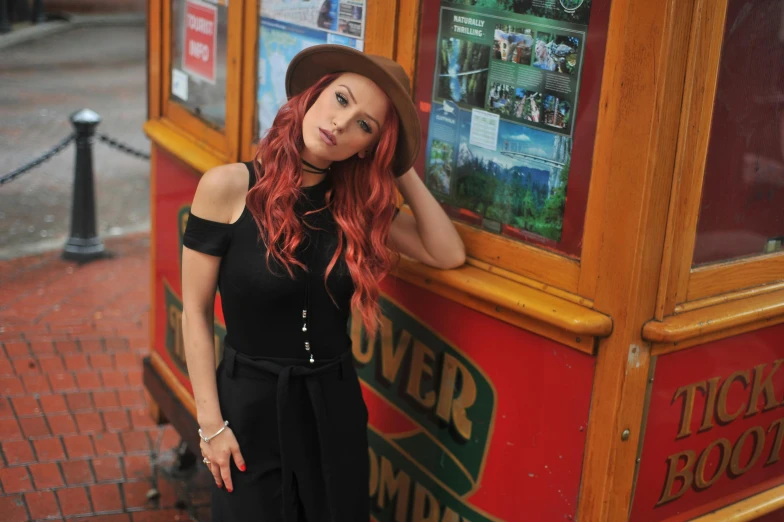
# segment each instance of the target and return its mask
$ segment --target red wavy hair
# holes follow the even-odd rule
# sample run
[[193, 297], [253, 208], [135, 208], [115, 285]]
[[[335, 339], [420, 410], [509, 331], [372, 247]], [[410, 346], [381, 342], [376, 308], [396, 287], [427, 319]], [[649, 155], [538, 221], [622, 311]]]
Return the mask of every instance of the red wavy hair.
[[[397, 195], [392, 168], [398, 135], [399, 119], [392, 103], [387, 99], [387, 110], [375, 151], [362, 160], [355, 155], [343, 161], [332, 163], [331, 170], [332, 185], [326, 196], [327, 206], [331, 211], [338, 226], [338, 247], [327, 268], [324, 280], [324, 285], [342, 253], [355, 287], [350, 305], [360, 313], [367, 332], [375, 332], [379, 324], [379, 284], [391, 268], [393, 254], [386, 248], [397, 199]], [[259, 144], [255, 157], [256, 183], [247, 195], [246, 203], [258, 226], [261, 238], [267, 248], [266, 262], [270, 268], [271, 258], [284, 267], [290, 277], [294, 277], [292, 266], [307, 269], [294, 255], [304, 238], [304, 230], [294, 211], [294, 204], [300, 194], [302, 177], [300, 152], [304, 147], [302, 123], [305, 114], [319, 96], [340, 74], [326, 76], [302, 93], [291, 98], [278, 112], [271, 127]]]

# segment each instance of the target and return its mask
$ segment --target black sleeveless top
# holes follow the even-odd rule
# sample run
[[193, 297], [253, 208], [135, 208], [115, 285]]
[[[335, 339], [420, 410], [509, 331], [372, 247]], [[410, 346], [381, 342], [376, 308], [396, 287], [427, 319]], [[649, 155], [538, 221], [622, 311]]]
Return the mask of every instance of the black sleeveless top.
[[[227, 333], [224, 341], [239, 352], [252, 357], [287, 358], [308, 361], [311, 353], [316, 360], [337, 357], [350, 349], [351, 343], [347, 328], [354, 285], [342, 255], [331, 271], [328, 283], [334, 302], [327, 293], [324, 283], [324, 275], [337, 247], [337, 226], [330, 210], [325, 208], [325, 196], [330, 187], [330, 179], [328, 174], [318, 185], [302, 188], [302, 195], [295, 204], [295, 213], [313, 228], [303, 227], [306, 237], [295, 256], [309, 268], [310, 275], [298, 267], [293, 267], [294, 279], [271, 257], [269, 270], [266, 260], [266, 247], [260, 239], [258, 227], [247, 206], [235, 223], [227, 224], [210, 221], [189, 213], [183, 240], [184, 246], [206, 254], [222, 257], [219, 271], [218, 282]], [[249, 190], [256, 182], [252, 163], [245, 163], [249, 171]], [[303, 331], [303, 307], [308, 308], [307, 331]], [[309, 210], [324, 209], [316, 213], [305, 215]], [[310, 350], [304, 347], [307, 340]]]

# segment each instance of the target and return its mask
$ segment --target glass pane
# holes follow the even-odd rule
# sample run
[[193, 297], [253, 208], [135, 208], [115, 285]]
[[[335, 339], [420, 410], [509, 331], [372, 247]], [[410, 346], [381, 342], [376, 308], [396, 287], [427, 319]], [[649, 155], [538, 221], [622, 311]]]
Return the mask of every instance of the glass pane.
[[784, 0], [729, 0], [709, 144], [693, 262], [697, 265], [783, 250], [784, 230]]
[[423, 155], [417, 167], [426, 184], [454, 219], [474, 225], [488, 232], [541, 246], [579, 258], [587, 197], [610, 0], [425, 0], [421, 29], [416, 99], [424, 129]]
[[257, 114], [257, 136], [262, 135], [271, 125], [278, 110], [286, 102], [285, 83], [286, 70], [292, 58], [301, 50], [314, 45], [327, 43], [345, 45], [363, 51], [366, 13], [366, 0], [343, 0], [339, 2], [332, 0], [263, 0], [260, 5], [259, 22]]
[[171, 88], [170, 99], [180, 104], [190, 112], [219, 130], [225, 127], [226, 99], [226, 67], [227, 43], [228, 0], [171, 0], [172, 10]]

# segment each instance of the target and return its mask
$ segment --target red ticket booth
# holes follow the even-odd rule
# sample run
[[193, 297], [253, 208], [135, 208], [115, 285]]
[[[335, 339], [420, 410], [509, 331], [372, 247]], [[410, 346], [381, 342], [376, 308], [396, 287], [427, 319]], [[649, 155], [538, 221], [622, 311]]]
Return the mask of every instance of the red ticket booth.
[[[149, 0], [149, 118], [144, 129], [152, 141], [152, 354], [145, 362], [145, 383], [155, 401], [154, 416], [172, 423], [193, 448], [197, 445], [195, 409], [185, 364], [181, 328], [180, 256], [185, 220], [200, 174], [217, 165], [252, 159], [256, 142], [283, 101], [282, 76], [289, 59], [300, 49], [317, 43], [337, 43], [396, 59], [412, 77], [424, 142], [416, 170], [454, 221], [467, 247], [467, 265], [451, 271], [435, 270], [403, 258], [383, 284], [381, 331], [369, 334], [351, 320], [354, 358], [370, 413], [371, 503], [375, 521], [616, 521], [784, 519], [784, 464], [780, 459], [784, 428], [784, 343], [784, 0], [203, 0]], [[215, 359], [220, 358], [224, 330], [218, 294], [215, 319]]]

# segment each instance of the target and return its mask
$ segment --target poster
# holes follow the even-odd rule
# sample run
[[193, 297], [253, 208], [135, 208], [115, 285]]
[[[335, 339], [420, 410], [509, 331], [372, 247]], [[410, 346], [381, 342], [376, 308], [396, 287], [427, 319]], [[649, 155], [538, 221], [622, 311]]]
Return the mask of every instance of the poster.
[[264, 0], [261, 4], [261, 17], [291, 23], [299, 26], [313, 28], [347, 35], [355, 38], [364, 39], [364, 31], [366, 11], [366, 0]]
[[441, 4], [425, 165], [425, 183], [441, 201], [477, 216], [476, 222], [489, 231], [518, 237], [532, 234], [558, 242], [561, 237], [577, 104], [591, 0], [442, 0]]
[[[286, 70], [290, 62], [298, 52], [310, 46], [327, 43], [345, 45], [359, 50], [363, 50], [363, 41], [360, 37], [348, 36], [350, 32], [360, 34], [364, 32], [364, 1], [339, 2], [314, 2], [302, 0], [282, 1], [263, 1], [260, 18], [257, 104], [258, 110], [258, 135], [262, 136], [270, 128], [279, 108], [286, 102], [285, 83]], [[348, 13], [351, 6], [351, 16], [359, 16], [361, 20], [359, 28], [342, 34], [337, 21], [340, 13]], [[321, 17], [322, 11], [330, 13], [329, 17]], [[265, 13], [274, 17], [266, 17]], [[353, 7], [359, 8], [354, 12]]]

